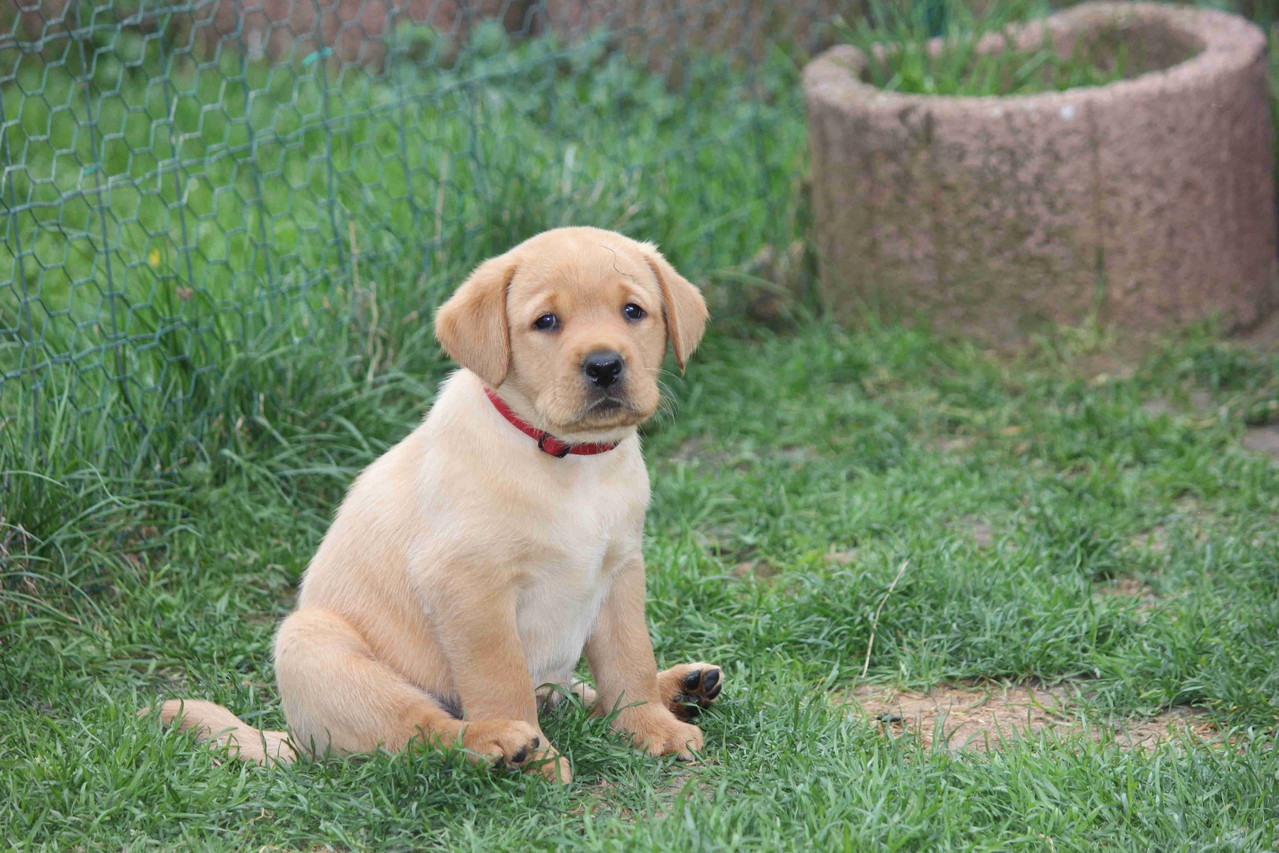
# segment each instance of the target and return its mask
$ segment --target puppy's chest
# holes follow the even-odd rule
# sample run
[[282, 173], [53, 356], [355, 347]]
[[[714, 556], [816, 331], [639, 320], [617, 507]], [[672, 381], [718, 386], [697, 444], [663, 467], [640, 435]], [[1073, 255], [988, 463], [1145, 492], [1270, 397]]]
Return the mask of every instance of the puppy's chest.
[[543, 528], [524, 568], [526, 580], [517, 599], [517, 623], [534, 683], [561, 682], [567, 678], [580, 657], [621, 564], [639, 552], [640, 524], [627, 516], [622, 507], [605, 504], [590, 506], [577, 505], [575, 517], [560, 517]]

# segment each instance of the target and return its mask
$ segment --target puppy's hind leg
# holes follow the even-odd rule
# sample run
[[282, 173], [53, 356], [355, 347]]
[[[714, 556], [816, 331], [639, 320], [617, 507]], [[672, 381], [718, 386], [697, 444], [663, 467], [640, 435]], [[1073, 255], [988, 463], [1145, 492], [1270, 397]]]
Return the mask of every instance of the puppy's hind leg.
[[281, 626], [275, 643], [275, 661], [284, 711], [295, 746], [314, 755], [364, 753], [380, 748], [397, 753], [415, 739], [446, 746], [461, 743], [466, 749], [500, 765], [521, 766], [542, 746], [536, 728], [522, 721], [490, 720], [463, 723], [375, 655], [357, 629], [334, 612], [311, 607], [292, 613]]

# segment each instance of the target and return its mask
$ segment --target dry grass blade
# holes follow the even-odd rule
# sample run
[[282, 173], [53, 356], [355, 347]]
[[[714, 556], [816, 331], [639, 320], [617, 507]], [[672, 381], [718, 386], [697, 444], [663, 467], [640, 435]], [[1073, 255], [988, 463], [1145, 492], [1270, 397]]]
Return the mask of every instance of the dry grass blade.
[[867, 675], [869, 663], [873, 648], [880, 615], [885, 604], [900, 580], [909, 564], [909, 560], [903, 560], [899, 567], [895, 577], [879, 603], [872, 618], [871, 630], [861, 674], [862, 679]]

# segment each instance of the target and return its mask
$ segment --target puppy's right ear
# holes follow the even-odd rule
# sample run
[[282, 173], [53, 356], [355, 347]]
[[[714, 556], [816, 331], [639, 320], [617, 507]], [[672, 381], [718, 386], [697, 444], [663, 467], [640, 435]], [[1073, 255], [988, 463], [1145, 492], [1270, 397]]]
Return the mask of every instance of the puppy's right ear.
[[497, 388], [505, 379], [510, 367], [510, 343], [506, 309], [506, 294], [516, 269], [515, 263], [504, 255], [489, 260], [477, 267], [451, 298], [437, 310], [435, 318], [435, 335], [445, 351], [462, 366], [474, 372], [490, 387]]

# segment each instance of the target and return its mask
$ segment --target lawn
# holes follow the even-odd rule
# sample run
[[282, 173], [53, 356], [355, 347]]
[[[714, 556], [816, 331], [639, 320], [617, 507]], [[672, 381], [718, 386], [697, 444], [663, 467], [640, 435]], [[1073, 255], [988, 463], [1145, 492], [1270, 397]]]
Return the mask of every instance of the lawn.
[[[76, 70], [17, 68], [44, 96], [4, 89], [9, 151], [31, 164], [8, 188], [30, 205], [9, 218], [28, 248], [0, 250], [0, 370], [40, 368], [38, 386], [15, 372], [0, 388], [0, 843], [45, 849], [836, 850], [1275, 850], [1279, 841], [1279, 459], [1279, 351], [1203, 327], [1139, 343], [1099, 326], [1050, 329], [1011, 353], [889, 322], [832, 326], [799, 294], [769, 326], [747, 321], [744, 296], [803, 233], [802, 130], [793, 66], [775, 56], [728, 90], [713, 56], [689, 70], [679, 97], [616, 54], [531, 42], [518, 49], [474, 47], [477, 64], [382, 81], [343, 76], [327, 102], [316, 69], [284, 79], [252, 66], [194, 68], [167, 94], [128, 69], [154, 60], [155, 44], [95, 66], [101, 88], [120, 88], [94, 115], [123, 141], [98, 148], [79, 134], [89, 116], [45, 107]], [[356, 473], [415, 425], [447, 371], [424, 319], [469, 265], [533, 229], [577, 219], [657, 240], [679, 268], [706, 286], [718, 320], [684, 376], [667, 379], [671, 410], [645, 429], [654, 500], [648, 521], [649, 621], [660, 662], [706, 659], [724, 666], [728, 680], [719, 705], [701, 719], [708, 738], [702, 761], [689, 765], [641, 757], [578, 706], [549, 714], [544, 727], [575, 764], [570, 787], [473, 767], [457, 754], [421, 752], [265, 769], [230, 763], [135, 711], [168, 696], [213, 698], [264, 728], [282, 725], [270, 662], [270, 639], [343, 491]], [[862, 714], [873, 691], [1028, 689], [1053, 703], [1053, 730], [946, 739], [947, 724]], [[168, 127], [144, 119], [169, 97], [179, 105]], [[627, 136], [606, 119], [620, 111], [648, 122]], [[113, 297], [95, 302], [109, 260], [117, 278]], [[97, 326], [111, 305], [120, 324], [113, 338]], [[184, 196], [173, 182], [177, 162], [194, 182]], [[37, 300], [14, 286], [23, 276], [41, 285]], [[64, 159], [41, 160], [45, 133]], [[230, 120], [201, 112], [214, 97]]]
[[[1274, 459], [1239, 446], [1246, 424], [1274, 416], [1279, 358], [1199, 334], [1166, 343], [1131, 367], [1102, 359], [1097, 340], [1064, 331], [1014, 359], [896, 327], [843, 331], [813, 321], [781, 334], [712, 338], [671, 392], [677, 412], [647, 432], [655, 488], [648, 540], [651, 627], [661, 661], [703, 658], [725, 665], [730, 680], [719, 708], [705, 718], [705, 760], [691, 767], [639, 757], [576, 707], [549, 718], [547, 733], [573, 757], [577, 780], [568, 789], [473, 768], [455, 756], [423, 753], [267, 770], [215, 762], [209, 752], [133, 713], [162, 695], [216, 698], [260, 725], [281, 722], [268, 659], [271, 632], [345, 482], [408, 425], [429, 396], [429, 382], [396, 387], [390, 408], [335, 397], [315, 428], [332, 430], [326, 465], [300, 469], [315, 453], [299, 446], [248, 461], [219, 482], [195, 480], [134, 510], [148, 521], [131, 536], [68, 542], [7, 576], [0, 821], [7, 842], [58, 847], [196, 846], [486, 849], [1098, 849], [1270, 849], [1279, 839], [1279, 671], [1274, 640], [1279, 634], [1279, 470]], [[916, 733], [893, 735], [845, 705], [859, 677], [873, 628], [876, 637], [865, 680], [895, 686], [999, 682], [1064, 683], [1077, 697], [1071, 713], [1089, 730], [1037, 735], [987, 751], [922, 748]], [[1132, 751], [1115, 727], [1185, 704], [1203, 713], [1199, 734]]]

